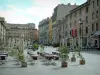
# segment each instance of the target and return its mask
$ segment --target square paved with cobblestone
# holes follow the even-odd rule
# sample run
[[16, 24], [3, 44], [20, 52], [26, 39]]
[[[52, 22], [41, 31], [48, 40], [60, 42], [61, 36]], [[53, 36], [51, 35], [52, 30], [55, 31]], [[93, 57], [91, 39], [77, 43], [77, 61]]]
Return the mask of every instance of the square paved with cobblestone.
[[76, 63], [73, 63], [69, 61], [68, 63], [68, 67], [66, 68], [61, 68], [60, 65], [60, 61], [55, 62], [57, 63], [56, 66], [52, 65], [43, 65], [43, 61], [42, 63], [41, 60], [36, 61], [36, 64], [32, 65], [29, 65], [29, 63], [27, 68], [21, 68], [13, 64], [15, 64], [15, 61], [9, 61], [5, 63], [7, 64], [3, 65], [0, 65], [0, 75], [100, 75], [100, 52], [98, 51], [92, 51], [94, 52], [86, 51], [88, 52], [84, 52], [82, 53], [86, 60], [86, 64], [84, 65], [79, 65], [78, 58]]

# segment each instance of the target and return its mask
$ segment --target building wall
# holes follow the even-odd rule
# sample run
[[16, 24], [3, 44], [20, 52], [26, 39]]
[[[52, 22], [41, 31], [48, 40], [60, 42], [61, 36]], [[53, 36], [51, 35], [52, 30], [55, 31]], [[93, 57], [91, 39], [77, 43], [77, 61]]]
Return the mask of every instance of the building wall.
[[34, 31], [34, 40], [38, 41], [38, 30], [36, 28]]
[[[57, 7], [54, 8], [54, 12], [52, 17], [53, 22], [56, 22], [57, 23], [57, 20], [59, 22], [59, 20], [62, 20], [62, 18], [64, 18], [66, 15], [69, 14], [70, 12], [68, 12], [78, 6], [77, 5], [71, 5], [71, 4], [64, 5], [64, 4], [59, 4]], [[58, 24], [54, 24], [55, 26], [53, 26], [54, 27], [53, 30], [55, 30], [55, 31], [53, 31], [54, 33], [53, 34], [56, 34], [52, 36], [53, 37], [53, 43], [60, 43], [60, 41], [63, 42], [60, 40], [60, 37], [61, 35], [60, 35], [61, 33], [60, 32], [61, 25], [58, 23]], [[65, 26], [65, 24], [62, 25], [62, 29]], [[63, 37], [65, 33], [63, 33]], [[57, 38], [56, 41], [55, 38]], [[65, 32], [63, 31], [63, 32]], [[64, 26], [63, 25], [64, 25]], [[59, 27], [59, 28], [58, 28]], [[59, 33], [60, 33], [60, 34]]]
[[[60, 4], [56, 7], [54, 8], [54, 12], [52, 16], [53, 24], [52, 29], [53, 27], [52, 35], [53, 33], [53, 43], [60, 43], [62, 46], [62, 44], [65, 45], [67, 45], [69, 41], [71, 46], [74, 44], [77, 45], [77, 44], [81, 46], [83, 42], [83, 46], [85, 47], [89, 45], [90, 43], [92, 47], [94, 46], [95, 42], [96, 39], [98, 42], [98, 46], [100, 46], [100, 36], [99, 38], [95, 37], [96, 38], [92, 37], [95, 32], [100, 31], [100, 9], [99, 11], [100, 7], [100, 0], [87, 0], [87, 2], [83, 3], [83, 4], [76, 7], [76, 5], [66, 5]], [[74, 39], [72, 36], [72, 29], [77, 29], [77, 35]], [[83, 34], [83, 39], [82, 36], [82, 32]], [[79, 22], [80, 20], [81, 22], [81, 23]], [[72, 41], [75, 40], [74, 42]], [[94, 41], [91, 41], [92, 40]]]
[[[34, 30], [35, 30], [33, 26], [33, 28], [28, 24], [9, 24], [8, 22], [7, 27], [7, 34], [6, 32], [8, 41], [9, 45], [10, 44], [9, 47], [12, 45], [12, 46], [16, 46], [17, 45], [17, 41], [15, 40], [19, 39], [20, 41], [20, 38], [23, 34], [24, 44], [25, 48], [26, 47], [31, 44], [32, 44], [35, 39], [34, 38]], [[12, 43], [9, 43], [9, 39], [10, 40]], [[12, 41], [13, 40], [15, 41]]]
[[[78, 42], [79, 45], [81, 45], [82, 43], [81, 41], [82, 37], [82, 32], [83, 32], [83, 46], [87, 46], [89, 42], [90, 44], [91, 42], [91, 46], [92, 46], [94, 45], [94, 40], [97, 39], [98, 39], [99, 42], [99, 39], [97, 38], [92, 38], [91, 36], [93, 35], [90, 35], [100, 30], [100, 26], [99, 19], [100, 18], [99, 13], [99, 3], [96, 1], [98, 0], [90, 0], [92, 1], [88, 1], [79, 6], [72, 10], [71, 10], [69, 14], [66, 14], [65, 18], [66, 16], [65, 20], [64, 17], [60, 20], [62, 21], [61, 25], [60, 23], [58, 24], [62, 26], [59, 26], [61, 30], [60, 33], [61, 35], [62, 34], [61, 37], [62, 37], [67, 33], [67, 34], [64, 39], [64, 42], [68, 41], [66, 39], [67, 37], [71, 39], [72, 41], [73, 39], [71, 35], [71, 30], [73, 29], [77, 29], [77, 34], [78, 34], [76, 38], [78, 38], [76, 39], [75, 39], [74, 43]], [[82, 24], [79, 23], [80, 19], [82, 23]], [[73, 45], [73, 43], [71, 40], [71, 45]], [[65, 28], [64, 31], [64, 32], [63, 31], [63, 27]], [[93, 6], [93, 2], [94, 1], [94, 8]], [[98, 7], [97, 4], [97, 2], [98, 3]], [[98, 25], [95, 24], [99, 23], [98, 24]], [[59, 39], [61, 40], [63, 38]], [[94, 26], [91, 25], [93, 24]], [[82, 28], [83, 25], [83, 30]], [[62, 41], [60, 41], [61, 42], [62, 44]], [[97, 12], [98, 10], [98, 14]], [[81, 32], [80, 30], [81, 28]], [[63, 34], [62, 33], [62, 32], [64, 33]], [[78, 41], [76, 40], [78, 39]], [[93, 41], [91, 41], [92, 39]]]
[[69, 4], [65, 5], [63, 4], [59, 4], [58, 7], [57, 12], [57, 16], [56, 20], [59, 20], [66, 16], [66, 14], [69, 14], [69, 11], [75, 8], [76, 6], [77, 8], [77, 5], [73, 5]]
[[44, 44], [48, 44], [49, 42], [49, 18], [42, 20], [39, 24], [39, 43]]
[[[78, 33], [77, 39], [81, 39], [79, 41], [77, 41], [79, 44], [80, 46], [81, 40], [82, 39], [84, 40], [83, 41], [84, 46], [88, 45], [87, 44], [87, 40], [88, 38], [86, 37], [89, 37], [89, 32], [89, 28], [88, 28], [90, 24], [89, 21], [89, 15], [88, 17], [89, 13], [89, 10], [86, 11], [86, 9], [90, 9], [87, 7], [89, 6], [89, 2], [87, 2], [83, 4], [71, 11], [70, 12], [70, 21], [71, 31], [73, 29], [77, 29], [77, 35]], [[81, 25], [79, 22], [80, 20], [82, 23]], [[83, 35], [83, 39], [82, 37], [82, 33]], [[87, 28], [88, 30], [86, 30]], [[88, 12], [87, 13], [87, 11], [88, 11]], [[81, 30], [80, 31], [80, 29], [81, 29]]]
[[33, 23], [28, 23], [29, 26], [35, 29], [35, 24]]
[[0, 17], [0, 50], [4, 50], [4, 49], [6, 46], [6, 25], [5, 27], [6, 24], [5, 19], [2, 17]]

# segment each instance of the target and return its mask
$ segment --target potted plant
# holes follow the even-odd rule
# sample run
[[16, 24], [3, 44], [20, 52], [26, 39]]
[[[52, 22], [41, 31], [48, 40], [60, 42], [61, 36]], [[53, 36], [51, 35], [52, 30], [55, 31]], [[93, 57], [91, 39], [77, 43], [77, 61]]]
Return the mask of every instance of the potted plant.
[[80, 59], [79, 62], [80, 65], [85, 65], [85, 59], [80, 52], [78, 54]]
[[24, 55], [19, 53], [18, 57], [21, 62], [21, 67], [27, 67], [27, 62], [25, 62]]
[[67, 67], [68, 64], [67, 61], [69, 59], [68, 52], [69, 54], [67, 47], [65, 46], [60, 46], [58, 49], [60, 53], [61, 61], [61, 67]]
[[74, 46], [73, 52], [72, 53], [71, 62], [76, 62], [76, 57], [75, 56], [77, 53], [77, 46]]
[[76, 60], [75, 53], [72, 53], [71, 62], [76, 62]]
[[43, 45], [40, 45], [40, 49], [41, 48], [39, 53], [41, 57], [42, 55], [43, 57], [44, 47]]
[[38, 48], [38, 44], [34, 44], [33, 47], [36, 51]]

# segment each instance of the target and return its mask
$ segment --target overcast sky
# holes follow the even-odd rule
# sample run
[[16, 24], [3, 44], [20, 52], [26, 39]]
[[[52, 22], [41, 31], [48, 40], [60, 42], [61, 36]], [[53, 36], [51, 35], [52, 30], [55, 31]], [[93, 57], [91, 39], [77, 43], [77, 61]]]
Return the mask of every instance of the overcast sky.
[[36, 25], [36, 29], [38, 26], [39, 21], [41, 21], [41, 20], [51, 16], [53, 12], [54, 7], [55, 7], [59, 4], [63, 4], [61, 3], [66, 4], [70, 3], [72, 4], [77, 3], [75, 4], [79, 5], [87, 1], [85, 0], [0, 0], [0, 17], [5, 17], [5, 20], [9, 23], [23, 23], [21, 24], [26, 23], [31, 23], [29, 22], [37, 24]]

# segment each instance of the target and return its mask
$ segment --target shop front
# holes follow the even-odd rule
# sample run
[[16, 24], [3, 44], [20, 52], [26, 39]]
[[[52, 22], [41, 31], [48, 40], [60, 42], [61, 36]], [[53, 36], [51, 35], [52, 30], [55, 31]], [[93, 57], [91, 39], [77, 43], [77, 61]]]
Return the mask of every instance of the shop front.
[[93, 38], [92, 42], [92, 46], [98, 49], [99, 51], [100, 49], [100, 31], [96, 31], [92, 36]]

